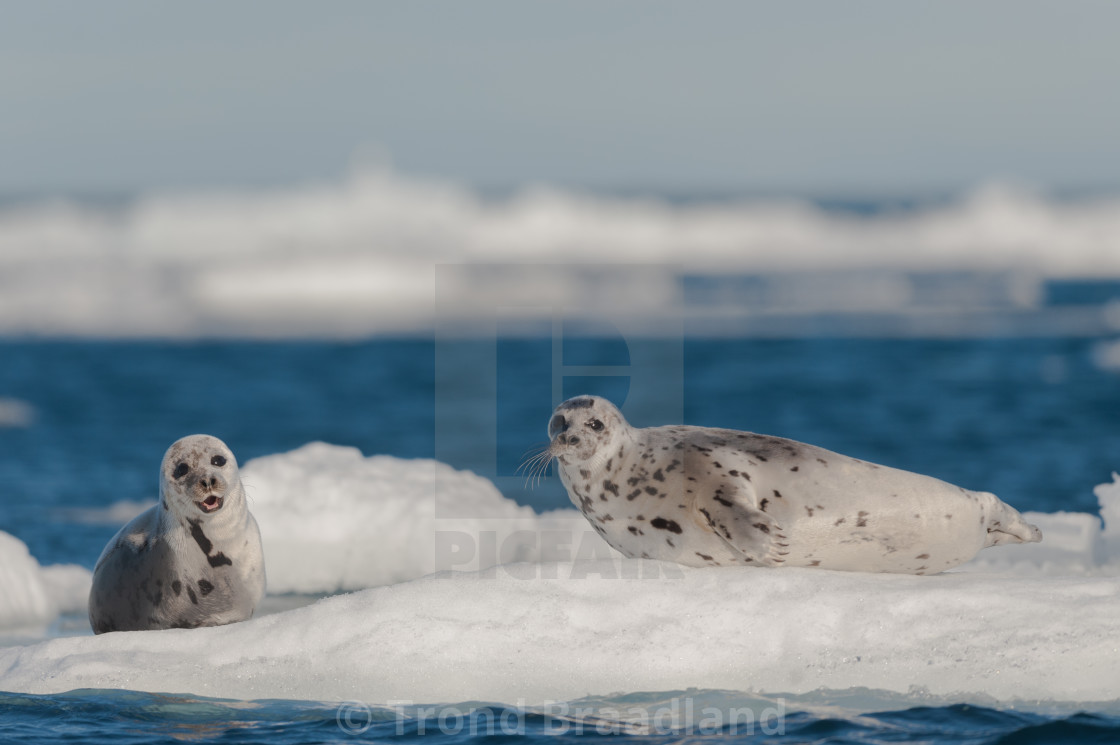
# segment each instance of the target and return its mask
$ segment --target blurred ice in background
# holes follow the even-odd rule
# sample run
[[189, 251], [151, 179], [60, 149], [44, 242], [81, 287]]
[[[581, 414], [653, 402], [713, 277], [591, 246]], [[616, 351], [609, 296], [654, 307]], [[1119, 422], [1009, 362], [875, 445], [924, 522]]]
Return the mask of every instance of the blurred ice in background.
[[[546, 320], [559, 308], [571, 315], [599, 312], [648, 320], [652, 331], [672, 312], [705, 321], [692, 329], [717, 334], [796, 334], [805, 319], [823, 314], [852, 318], [851, 329], [938, 334], [1095, 334], [1120, 329], [1120, 197], [1062, 201], [1004, 187], [983, 187], [944, 204], [867, 215], [827, 209], [791, 199], [692, 204], [536, 188], [493, 199], [448, 182], [415, 179], [384, 170], [364, 171], [333, 184], [270, 190], [144, 195], [116, 208], [55, 201], [12, 205], [0, 212], [0, 334], [101, 337], [357, 337], [385, 333], [429, 333], [436, 321], [464, 322], [477, 304], [537, 307]], [[442, 284], [436, 298], [435, 266], [464, 264], [461, 282]], [[519, 265], [548, 265], [548, 271], [516, 271]], [[643, 266], [638, 283], [629, 265]]]
[[[1117, 178], [1120, 56], [1112, 35], [1120, 7], [990, 2], [968, 9], [866, 2], [852, 8], [814, 2], [811, 8], [720, 2], [526, 5], [491, 1], [466, 7], [343, 3], [327, 14], [295, 2], [241, 3], [216, 17], [195, 7], [118, 1], [57, 12], [36, 3], [7, 7], [0, 39], [0, 334], [74, 337], [358, 337], [384, 333], [426, 333], [455, 306], [530, 299], [567, 312], [629, 313], [659, 328], [659, 311], [705, 320], [691, 329], [720, 334], [797, 334], [808, 317], [833, 313], [850, 333], [1100, 334], [1119, 327], [1114, 280], [1120, 276], [1120, 201]], [[476, 264], [461, 283], [435, 298], [434, 266]], [[545, 283], [508, 271], [521, 262], [556, 267]], [[665, 265], [663, 273], [635, 279], [607, 264]]]

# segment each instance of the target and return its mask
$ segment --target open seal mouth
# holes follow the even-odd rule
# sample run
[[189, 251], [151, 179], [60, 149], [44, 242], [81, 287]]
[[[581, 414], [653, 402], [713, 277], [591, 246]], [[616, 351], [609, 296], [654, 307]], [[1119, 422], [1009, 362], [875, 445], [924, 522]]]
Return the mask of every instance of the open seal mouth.
[[204, 500], [196, 502], [197, 505], [201, 511], [208, 514], [219, 510], [222, 506], [224, 501], [222, 497], [212, 494], [205, 498]]

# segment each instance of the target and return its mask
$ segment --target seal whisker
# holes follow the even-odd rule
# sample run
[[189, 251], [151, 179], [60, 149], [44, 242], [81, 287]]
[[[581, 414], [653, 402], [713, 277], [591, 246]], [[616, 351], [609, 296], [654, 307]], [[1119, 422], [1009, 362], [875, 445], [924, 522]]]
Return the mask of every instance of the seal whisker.
[[543, 451], [527, 463], [525, 482], [527, 488], [534, 489], [538, 486], [546, 473], [552, 459], [548, 451]]
[[[539, 451], [523, 460], [516, 472], [525, 474], [525, 487], [531, 489], [536, 488], [544, 476], [553, 458], [550, 445], [544, 445]], [[528, 453], [538, 448], [531, 448]]]
[[517, 473], [526, 472], [536, 465], [536, 462], [550, 450], [548, 445], [542, 446], [538, 445], [527, 450], [522, 456], [522, 461], [517, 469]]
[[548, 450], [551, 445], [551, 441], [546, 441], [540, 442], [534, 444], [525, 450], [521, 455], [522, 462], [530, 457], [533, 456], [539, 455], [542, 450]]

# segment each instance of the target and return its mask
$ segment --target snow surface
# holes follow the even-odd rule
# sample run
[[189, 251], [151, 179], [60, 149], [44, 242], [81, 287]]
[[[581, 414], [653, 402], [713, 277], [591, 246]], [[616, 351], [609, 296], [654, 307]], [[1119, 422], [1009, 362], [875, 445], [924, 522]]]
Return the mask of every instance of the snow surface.
[[[922, 293], [903, 272], [995, 273], [996, 281], [955, 283], [941, 306], [1000, 303], [1022, 308], [1039, 302], [1038, 277], [1118, 277], [1120, 268], [1120, 198], [1060, 202], [1006, 187], [987, 187], [940, 206], [868, 216], [826, 212], [796, 201], [752, 201], [678, 205], [652, 199], [596, 197], [534, 187], [498, 201], [450, 184], [409, 179], [389, 171], [363, 171], [337, 183], [270, 191], [149, 194], [114, 210], [53, 201], [10, 206], [0, 212], [0, 332], [108, 336], [363, 336], [376, 332], [428, 330], [436, 320], [506, 305], [550, 315], [555, 307], [602, 309], [606, 297], [614, 298], [613, 310], [644, 316], [687, 304], [679, 279], [682, 274], [828, 273], [826, 278], [780, 281], [769, 299], [786, 310], [890, 311], [923, 303]], [[471, 265], [508, 264], [509, 272], [470, 271]], [[602, 293], [590, 278], [611, 284], [611, 293]], [[651, 270], [634, 282], [635, 263]], [[609, 264], [625, 265], [610, 274]]]
[[625, 691], [696, 688], [791, 693], [858, 687], [905, 693], [916, 689], [961, 700], [1107, 701], [1120, 697], [1115, 620], [1120, 609], [1120, 578], [1018, 578], [954, 573], [931, 577], [744, 568], [692, 569], [665, 567], [655, 579], [659, 565], [625, 560], [514, 565], [492, 573], [444, 573], [413, 581], [329, 598], [310, 606], [226, 627], [65, 638], [0, 651], [0, 690], [47, 693], [83, 688], [118, 688], [246, 699], [358, 700], [385, 705], [394, 700], [426, 702], [473, 700], [531, 704]]
[[[694, 569], [617, 557], [572, 509], [540, 516], [505, 499], [489, 481], [432, 461], [406, 461], [318, 443], [244, 464], [243, 478], [263, 534], [271, 591], [321, 592], [384, 584], [227, 627], [62, 638], [0, 650], [0, 690], [47, 693], [83, 688], [117, 688], [245, 699], [361, 700], [371, 703], [481, 700], [530, 705], [622, 691], [698, 688], [793, 694], [859, 687], [917, 697], [929, 695], [974, 702], [1099, 702], [1120, 699], [1116, 618], [1120, 616], [1120, 475], [1096, 489], [1104, 519], [1076, 513], [1030, 514], [1046, 535], [1042, 544], [991, 549], [960, 570], [931, 577], [749, 568]], [[67, 604], [47, 590], [63, 572], [40, 568], [20, 541], [0, 533], [0, 618], [38, 623]], [[89, 578], [67, 570], [69, 604], [83, 597]]]

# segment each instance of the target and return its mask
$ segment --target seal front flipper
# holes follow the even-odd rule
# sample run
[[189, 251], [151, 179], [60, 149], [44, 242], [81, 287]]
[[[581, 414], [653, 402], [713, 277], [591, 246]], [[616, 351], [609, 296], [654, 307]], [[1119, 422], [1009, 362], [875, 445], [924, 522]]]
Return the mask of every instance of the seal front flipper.
[[696, 507], [700, 521], [737, 555], [742, 557], [741, 563], [759, 566], [782, 566], [788, 548], [781, 527], [771, 515], [750, 505], [752, 494], [741, 486], [720, 485], [709, 500], [705, 500]]

